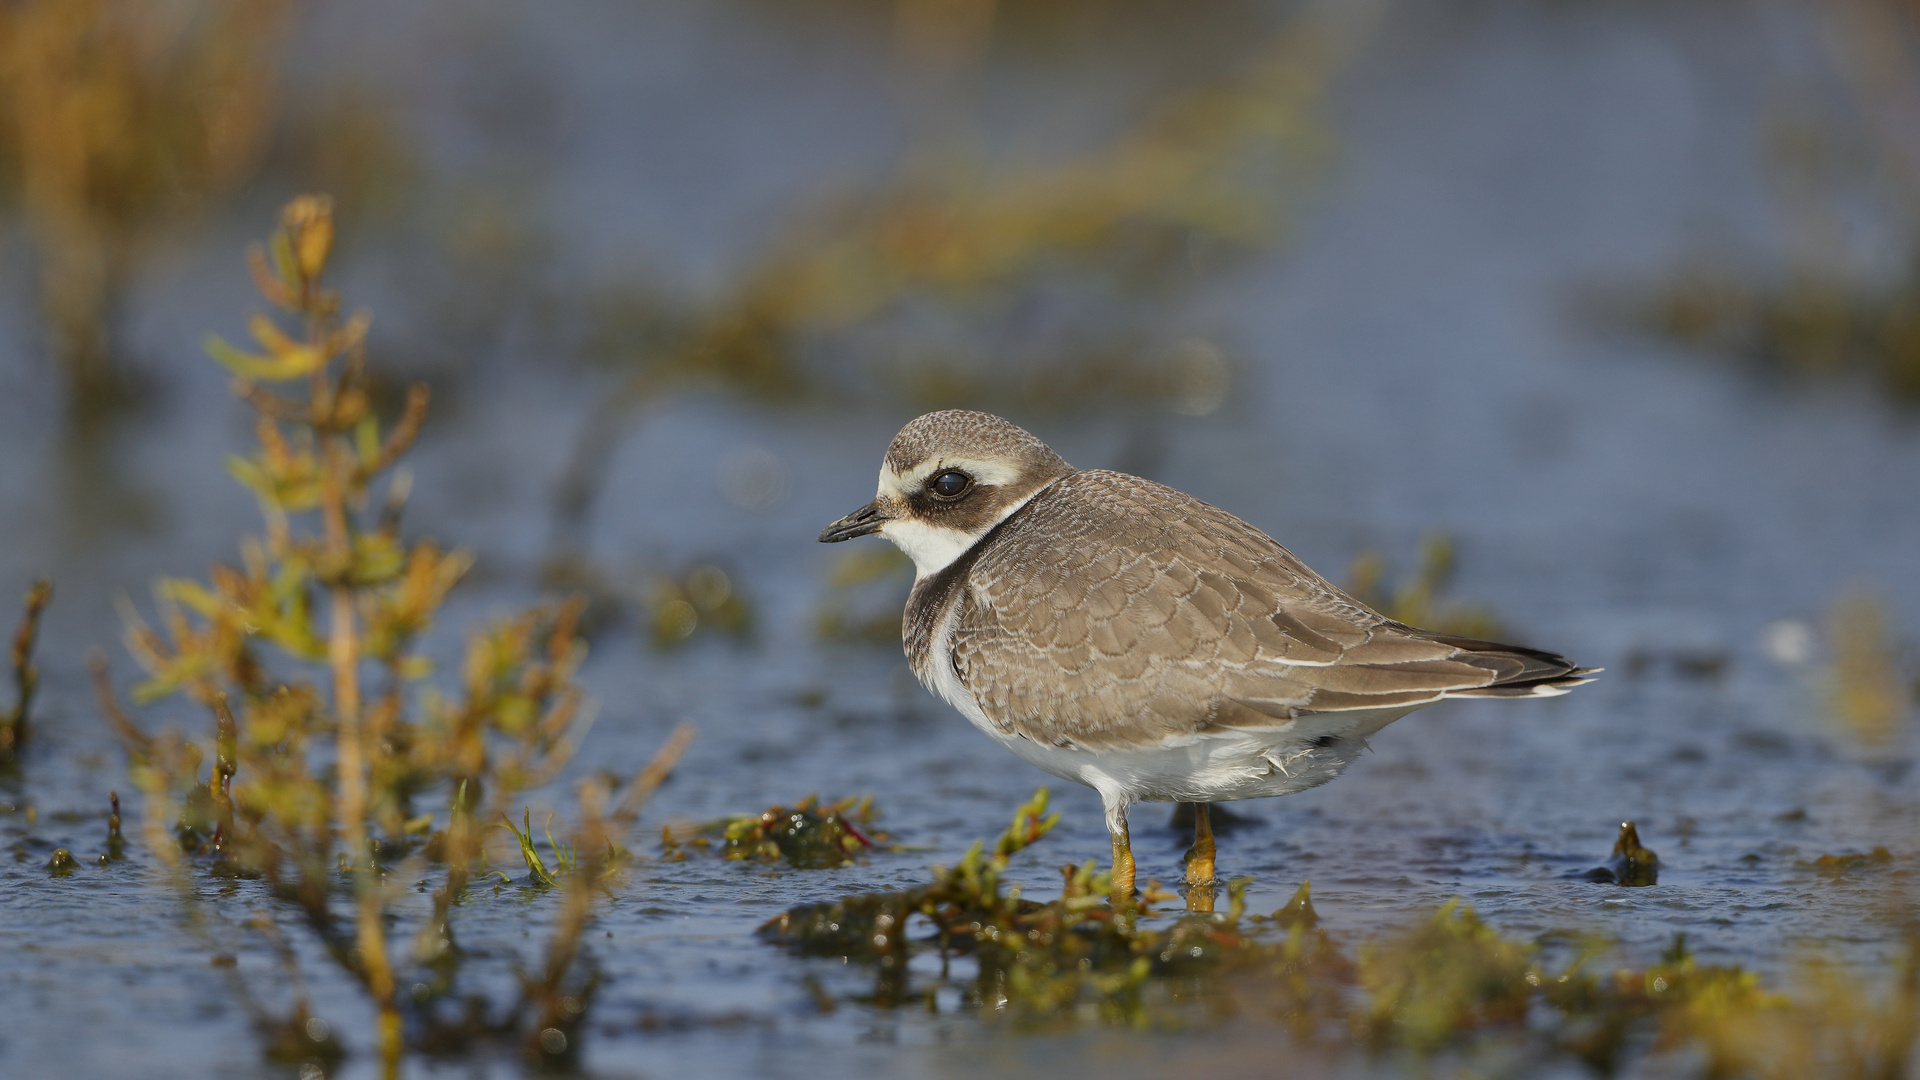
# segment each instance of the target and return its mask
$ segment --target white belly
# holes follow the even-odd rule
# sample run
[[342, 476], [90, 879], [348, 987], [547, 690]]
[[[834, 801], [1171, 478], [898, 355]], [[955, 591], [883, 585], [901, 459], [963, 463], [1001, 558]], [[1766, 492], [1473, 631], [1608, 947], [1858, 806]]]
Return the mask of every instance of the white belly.
[[1176, 736], [1150, 746], [1089, 748], [1052, 746], [998, 728], [955, 674], [949, 657], [950, 625], [936, 627], [925, 669], [916, 673], [924, 684], [976, 726], [1024, 760], [1051, 774], [1095, 788], [1109, 805], [1148, 801], [1227, 801], [1285, 795], [1319, 786], [1339, 775], [1366, 747], [1366, 738], [1413, 709], [1402, 708], [1310, 714], [1260, 729], [1233, 729]]
[[1154, 801], [1214, 802], [1280, 796], [1319, 786], [1339, 775], [1366, 747], [1358, 739], [1321, 747], [1292, 735], [1269, 730], [1260, 732], [1215, 732], [1173, 739], [1151, 747], [1090, 749], [1044, 745], [1023, 737], [994, 734], [996, 739], [1021, 758], [1050, 773], [1119, 795], [1123, 802]]

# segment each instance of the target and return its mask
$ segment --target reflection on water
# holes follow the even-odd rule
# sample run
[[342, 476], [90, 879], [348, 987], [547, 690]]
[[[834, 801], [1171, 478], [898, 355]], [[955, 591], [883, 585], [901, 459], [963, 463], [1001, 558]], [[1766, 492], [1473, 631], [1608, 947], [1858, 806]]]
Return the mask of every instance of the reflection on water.
[[[1739, 217], [1765, 169], [1736, 170], [1760, 31], [1737, 15], [1615, 7], [1392, 10], [1361, 49], [1298, 59], [1301, 83], [1246, 105], [1312, 25], [1250, 3], [1171, 7], [1056, 3], [994, 8], [928, 82], [901, 71], [893, 6], [713, 5], [332, 8], [297, 29], [300, 86], [340, 79], [335, 101], [380, 102], [367, 160], [409, 159], [395, 218], [346, 209], [347, 290], [381, 312], [368, 346], [377, 366], [433, 378], [439, 410], [415, 456], [414, 527], [477, 556], [422, 650], [457, 671], [461, 626], [538, 599], [553, 497], [586, 419], [650, 371], [642, 423], [610, 422], [594, 508], [567, 542], [621, 592], [577, 677], [602, 707], [572, 774], [522, 800], [531, 832], [588, 777], [636, 775], [682, 717], [703, 731], [654, 805], [671, 820], [721, 821], [822, 793], [872, 792], [893, 841], [837, 868], [799, 870], [755, 859], [661, 858], [645, 826], [629, 842], [644, 859], [581, 940], [602, 981], [577, 1051], [587, 1071], [817, 1075], [822, 1059], [851, 1075], [1109, 1071], [1391, 1071], [1229, 1016], [1177, 1031], [1080, 1029], [1013, 1038], [960, 998], [973, 970], [921, 949], [910, 974], [933, 1008], [884, 1008], [871, 971], [769, 949], [752, 931], [784, 911], [922, 887], [1031, 792], [1037, 778], [915, 687], [894, 650], [823, 643], [895, 634], [905, 578], [886, 565], [840, 566], [811, 542], [819, 523], [867, 496], [878, 451], [923, 393], [1003, 406], [1083, 467], [1125, 463], [1250, 518], [1318, 566], [1378, 550], [1403, 567], [1429, 534], [1451, 539], [1449, 594], [1485, 605], [1517, 640], [1551, 641], [1612, 670], [1601, 683], [1525, 717], [1458, 704], [1394, 726], [1338, 785], [1252, 806], [1218, 851], [1221, 878], [1248, 877], [1246, 912], [1279, 911], [1308, 878], [1320, 926], [1352, 943], [1398, 933], [1464, 896], [1494, 952], [1600, 934], [1633, 972], [1655, 972], [1680, 932], [1696, 970], [1741, 966], [1819, 1006], [1769, 1028], [1728, 1022], [1723, 1038], [1799, 1062], [1784, 1030], [1901, 1005], [1851, 981], [1797, 972], [1806, 948], [1891, 976], [1910, 908], [1920, 815], [1911, 783], [1915, 500], [1920, 443], [1871, 393], [1769, 391], [1552, 317], [1565, 287], [1658, 273], [1702, 208]], [[230, 255], [316, 158], [285, 149], [239, 213], [147, 264], [124, 323], [156, 391], [145, 410], [112, 427], [94, 464], [62, 448], [61, 391], [31, 345], [30, 268], [0, 264], [8, 321], [0, 378], [0, 587], [14, 597], [41, 571], [61, 584], [43, 622], [33, 740], [20, 770], [0, 775], [0, 976], [0, 1071], [257, 1076], [253, 1019], [225, 980], [288, 986], [274, 949], [198, 939], [145, 848], [104, 864], [110, 791], [133, 798], [86, 681], [86, 649], [116, 646], [115, 596], [226, 559], [256, 510], [219, 470], [253, 430], [196, 344], [209, 326], [237, 338], [246, 285]], [[513, 1001], [567, 897], [529, 885], [513, 840], [499, 829], [485, 843], [507, 875], [470, 890], [459, 914], [466, 981], [492, 1001]], [[1106, 837], [1091, 793], [1070, 790], [1044, 843], [1008, 854], [1001, 881], [1044, 903], [1072, 890], [1055, 868], [1105, 856]], [[318, 1032], [349, 1047], [345, 1075], [373, 1075], [373, 1021], [353, 978], [289, 924]], [[663, 578], [698, 616], [703, 598], [751, 598], [752, 635], [694, 633], [656, 650], [650, 588]], [[1634, 889], [1585, 881], [1628, 819], [1659, 857], [1658, 884]], [[1142, 878], [1174, 881], [1192, 829], [1140, 827]], [[241, 926], [277, 909], [255, 882], [205, 887], [207, 912]], [[403, 921], [431, 918], [434, 897], [405, 879], [391, 901]], [[154, 725], [210, 730], [207, 712], [160, 705]], [[1430, 604], [1442, 574], [1376, 576]], [[1432, 985], [1381, 960], [1377, 987]], [[1282, 161], [1234, 158], [1257, 144], [1283, 148]], [[1864, 586], [1879, 612], [1833, 604]], [[517, 1073], [512, 1051], [470, 1067]]]

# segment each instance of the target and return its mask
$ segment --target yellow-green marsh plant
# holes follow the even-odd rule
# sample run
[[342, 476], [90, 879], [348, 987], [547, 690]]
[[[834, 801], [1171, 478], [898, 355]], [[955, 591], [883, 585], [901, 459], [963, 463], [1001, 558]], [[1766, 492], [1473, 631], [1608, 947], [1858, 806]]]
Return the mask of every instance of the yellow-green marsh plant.
[[52, 596], [52, 582], [42, 577], [35, 581], [26, 595], [24, 614], [13, 638], [11, 660], [15, 689], [15, 703], [11, 709], [0, 712], [0, 766], [15, 762], [29, 737], [31, 704], [38, 685], [38, 668], [31, 660], [41, 617]]
[[[378, 1009], [377, 1044], [390, 1072], [396, 1071], [407, 1031], [433, 1046], [463, 1045], [475, 1035], [517, 1033], [540, 1059], [571, 1056], [591, 977], [582, 974], [577, 942], [592, 892], [625, 858], [618, 840], [691, 736], [683, 731], [623, 793], [584, 783], [572, 847], [581, 852], [568, 891], [543, 963], [505, 1019], [449, 1032], [430, 1010], [436, 993], [449, 992], [457, 960], [450, 915], [485, 858], [481, 830], [566, 765], [583, 727], [583, 697], [573, 678], [586, 649], [576, 633], [580, 600], [539, 606], [470, 634], [456, 694], [435, 689], [419, 641], [471, 557], [400, 533], [408, 477], [395, 466], [419, 434], [429, 400], [424, 385], [410, 387], [394, 423], [382, 424], [369, 386], [365, 314], [347, 316], [322, 279], [334, 238], [330, 202], [306, 196], [290, 202], [270, 243], [249, 256], [255, 284], [281, 316], [255, 315], [250, 325], [257, 352], [210, 338], [208, 351], [235, 374], [234, 392], [256, 412], [257, 451], [230, 460], [230, 472], [258, 498], [265, 535], [244, 539], [238, 564], [214, 566], [207, 581], [160, 580], [157, 628], [129, 613], [128, 645], [148, 677], [132, 691], [136, 702], [184, 696], [212, 720], [211, 754], [178, 732], [149, 737], [124, 716], [102, 678], [102, 705], [129, 750], [134, 778], [146, 797], [145, 838], [184, 883], [191, 855], [219, 874], [263, 878], [274, 895], [293, 904], [336, 961], [363, 987]], [[388, 933], [401, 892], [392, 883], [425, 878], [433, 867], [442, 875], [409, 959]], [[397, 969], [409, 961], [427, 971], [427, 994], [396, 995]]]

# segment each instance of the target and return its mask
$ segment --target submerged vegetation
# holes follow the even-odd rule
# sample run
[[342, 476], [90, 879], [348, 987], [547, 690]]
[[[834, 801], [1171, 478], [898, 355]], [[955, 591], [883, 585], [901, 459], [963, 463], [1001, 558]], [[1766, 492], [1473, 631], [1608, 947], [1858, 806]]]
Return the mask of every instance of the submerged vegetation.
[[[334, 236], [330, 202], [309, 196], [290, 203], [270, 244], [249, 257], [256, 286], [293, 327], [261, 314], [250, 323], [257, 354], [210, 338], [209, 351], [235, 373], [234, 392], [256, 412], [257, 452], [231, 459], [229, 470], [259, 500], [266, 535], [242, 541], [240, 562], [215, 566], [206, 582], [167, 578], [158, 583], [159, 628], [129, 614], [128, 646], [148, 676], [132, 692], [140, 704], [176, 697], [206, 718], [211, 739], [144, 732], [118, 705], [101, 660], [96, 667], [102, 706], [120, 734], [145, 801], [143, 832], [148, 848], [170, 866], [190, 904], [201, 876], [261, 880], [264, 900], [290, 908], [378, 1011], [377, 1049], [391, 1072], [405, 1048], [444, 1049], [491, 1039], [516, 1040], [534, 1061], [571, 1059], [596, 979], [580, 941], [595, 891], [629, 860], [622, 837], [691, 737], [679, 732], [647, 768], [622, 785], [591, 779], [578, 786], [578, 812], [548, 869], [527, 836], [516, 833], [536, 884], [565, 890], [542, 956], [528, 967], [517, 1000], [493, 1003], [463, 987], [454, 914], [487, 863], [482, 833], [515, 809], [523, 793], [553, 780], [573, 755], [587, 712], [574, 676], [587, 648], [575, 633], [582, 601], [552, 602], [478, 628], [469, 636], [457, 693], [436, 689], [422, 639], [472, 558], [401, 534], [409, 478], [397, 465], [419, 434], [428, 406], [426, 387], [410, 387], [398, 419], [386, 426], [376, 415], [365, 348], [368, 317], [347, 314], [322, 280]], [[277, 1012], [252, 987], [242, 993], [276, 1056], [325, 1058], [338, 1052], [325, 1023], [315, 1024], [297, 969], [288, 971], [295, 998]], [[223, 948], [253, 930], [292, 969], [297, 955], [265, 911], [244, 923], [207, 929]], [[408, 904], [401, 884], [438, 875], [426, 908]]]
[[[844, 799], [822, 805], [816, 796], [810, 796], [789, 807], [775, 805], [758, 815], [742, 816], [724, 822], [718, 830], [727, 859], [784, 862], [797, 868], [825, 868], [848, 864], [888, 839], [871, 828], [877, 815], [871, 797]], [[671, 843], [671, 836], [662, 838]]]
[[[1324, 926], [1304, 883], [1290, 903], [1268, 916], [1246, 913], [1243, 880], [1231, 884], [1228, 911], [1161, 915], [1151, 890], [1135, 908], [1116, 911], [1107, 903], [1104, 873], [1064, 866], [1061, 896], [1041, 903], [1004, 884], [1009, 857], [1041, 839], [1052, 825], [1043, 790], [1018, 812], [989, 855], [978, 842], [957, 867], [937, 868], [927, 885], [794, 908], [761, 928], [762, 937], [804, 956], [835, 957], [873, 970], [872, 1002], [939, 1009], [942, 989], [957, 990], [960, 1009], [1023, 1027], [1053, 1028], [1089, 1023], [1159, 1030], [1225, 1020], [1266, 1023], [1302, 1049], [1432, 1057], [1445, 1054], [1471, 1068], [1475, 1061], [1579, 1062], [1610, 1075], [1653, 1057], [1701, 1076], [1898, 1078], [1920, 1057], [1920, 933], [1910, 937], [1892, 985], [1833, 966], [1813, 967], [1793, 994], [1768, 991], [1751, 971], [1698, 963], [1682, 935], [1648, 967], [1606, 966], [1616, 950], [1590, 936], [1552, 933], [1530, 941], [1502, 935], [1457, 899], [1401, 931], [1353, 943]], [[1624, 826], [1615, 859], [1652, 866], [1629, 826]], [[938, 977], [911, 974], [911, 957], [924, 951], [940, 954]]]
[[878, 816], [871, 796], [856, 799], [851, 797], [824, 804], [811, 794], [791, 806], [775, 805], [758, 814], [739, 815], [694, 825], [664, 825], [661, 832], [662, 855], [671, 862], [688, 859], [688, 850], [717, 852], [729, 860], [781, 864], [800, 869], [832, 868], [852, 863], [868, 853], [888, 847], [889, 836], [872, 828]]
[[883, 988], [897, 1000], [904, 1000], [906, 960], [913, 947], [908, 923], [916, 915], [931, 922], [942, 948], [971, 947], [985, 941], [988, 950], [996, 947], [1004, 931], [1010, 938], [1042, 930], [1034, 919], [1049, 919], [1044, 932], [1052, 934], [1113, 919], [1106, 907], [1106, 875], [1094, 872], [1091, 864], [1066, 874], [1068, 895], [1053, 908], [1020, 900], [1017, 889], [1008, 894], [1000, 882], [1010, 857], [1039, 840], [1058, 822], [1058, 814], [1047, 814], [1048, 792], [1044, 788], [1018, 810], [989, 855], [978, 841], [956, 866], [936, 868], [933, 882], [907, 891], [858, 895], [837, 902], [796, 907], [760, 928], [762, 937], [806, 955], [833, 955], [877, 966], [883, 975]]

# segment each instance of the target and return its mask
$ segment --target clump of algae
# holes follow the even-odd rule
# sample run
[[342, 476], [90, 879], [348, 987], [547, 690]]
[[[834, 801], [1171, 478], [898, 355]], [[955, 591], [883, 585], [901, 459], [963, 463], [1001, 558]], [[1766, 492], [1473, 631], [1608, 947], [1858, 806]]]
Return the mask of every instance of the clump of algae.
[[850, 798], [823, 805], [812, 795], [789, 808], [777, 805], [755, 816], [737, 818], [726, 823], [722, 832], [727, 858], [737, 860], [782, 861], [799, 868], [820, 868], [844, 865], [875, 846], [878, 835], [867, 830], [875, 816], [871, 797], [855, 800]]
[[[1270, 917], [1246, 914], [1245, 879], [1231, 883], [1227, 912], [1161, 915], [1147, 897], [1116, 910], [1107, 899], [1107, 881], [1090, 866], [1064, 868], [1061, 896], [1041, 903], [1002, 883], [1009, 856], [1040, 839], [1052, 825], [1043, 791], [1022, 808], [990, 854], [978, 843], [955, 868], [938, 868], [924, 886], [797, 907], [762, 927], [762, 937], [802, 955], [836, 957], [874, 970], [878, 1004], [920, 1003], [935, 1009], [941, 987], [958, 988], [961, 1008], [1030, 1028], [1100, 1024], [1155, 1029], [1224, 1020], [1272, 1024], [1292, 1041], [1325, 1053], [1436, 1059], [1579, 1063], [1608, 1075], [1660, 1058], [1692, 1075], [1890, 1077], [1908, 1076], [1920, 1027], [1920, 935], [1911, 939], [1890, 990], [1870, 973], [1813, 964], [1791, 994], [1767, 990], [1752, 971], [1699, 963], [1682, 936], [1647, 967], [1605, 966], [1616, 950], [1592, 936], [1557, 933], [1530, 940], [1505, 935], [1457, 899], [1403, 930], [1352, 942], [1327, 930], [1306, 886]], [[933, 985], [915, 986], [908, 962], [918, 950], [973, 958], [973, 975], [954, 982], [945, 963]]]
[[1151, 900], [1115, 911], [1109, 904], [1110, 879], [1092, 864], [1062, 867], [1062, 896], [1046, 903], [1026, 899], [1002, 880], [1011, 857], [1044, 837], [1059, 820], [1047, 811], [1049, 794], [1044, 788], [1020, 808], [990, 851], [978, 841], [955, 867], [937, 867], [929, 884], [897, 892], [868, 894], [794, 908], [761, 927], [762, 937], [805, 955], [831, 955], [875, 966], [881, 977], [880, 1000], [899, 1002], [912, 997], [906, 982], [907, 961], [915, 946], [908, 936], [909, 923], [918, 916], [933, 930], [932, 942], [944, 956], [964, 954], [974, 957], [980, 973], [967, 994], [974, 1003], [1008, 1008], [1024, 1022], [1045, 1023], [1083, 1004], [1113, 1020], [1140, 1015], [1139, 990], [1151, 973], [1182, 973], [1201, 959], [1238, 955], [1248, 941], [1234, 929], [1243, 910], [1244, 880], [1230, 886], [1231, 910], [1224, 920], [1195, 916], [1162, 933], [1139, 930], [1139, 918], [1152, 914]]
[[781, 864], [800, 869], [834, 868], [852, 863], [871, 850], [884, 849], [892, 838], [872, 826], [879, 816], [871, 796], [845, 798], [823, 804], [817, 795], [810, 795], [789, 806], [776, 804], [757, 814], [738, 815], [697, 824], [669, 823], [661, 828], [662, 855], [671, 862], [688, 859], [688, 849], [717, 852], [729, 860]]
[[[548, 840], [556, 866], [546, 867], [526, 834], [519, 844], [535, 883], [564, 892], [542, 954], [526, 967], [517, 999], [500, 1003], [462, 991], [453, 913], [487, 863], [482, 832], [570, 761], [588, 711], [574, 675], [585, 655], [579, 598], [543, 604], [470, 633], [455, 694], [436, 688], [421, 640], [472, 558], [400, 531], [409, 482], [397, 464], [419, 435], [429, 403], [425, 385], [410, 387], [395, 423], [378, 417], [365, 348], [367, 315], [343, 316], [339, 297], [322, 283], [334, 239], [330, 200], [304, 196], [289, 204], [269, 245], [250, 256], [255, 285], [283, 316], [252, 319], [257, 354], [211, 339], [208, 350], [235, 374], [234, 392], [256, 412], [257, 452], [229, 460], [229, 471], [258, 498], [266, 535], [243, 540], [239, 564], [215, 565], [207, 581], [161, 580], [158, 629], [129, 613], [128, 646], [149, 677], [133, 690], [136, 702], [185, 697], [211, 724], [206, 743], [176, 731], [148, 735], [121, 709], [101, 658], [94, 664], [102, 708], [122, 738], [145, 803], [144, 837], [192, 904], [197, 873], [261, 880], [272, 903], [290, 908], [375, 1007], [374, 1040], [390, 1074], [407, 1048], [441, 1051], [492, 1040], [517, 1043], [536, 1065], [572, 1062], [596, 978], [580, 941], [596, 892], [629, 858], [620, 841], [692, 736], [685, 728], [628, 782], [583, 781], [565, 841]], [[266, 912], [238, 927], [197, 918], [227, 956], [244, 928], [264, 939], [286, 968], [294, 1000], [285, 1012], [271, 1012], [252, 988], [238, 987], [271, 1053], [325, 1059], [339, 1043], [307, 1004], [295, 950]], [[436, 878], [426, 916], [404, 936], [397, 884]]]
[[963, 928], [970, 937], [996, 937], [1001, 927], [1010, 930], [1037, 907], [1003, 891], [999, 880], [1011, 856], [1041, 838], [1056, 824], [1059, 816], [1046, 814], [1048, 792], [1044, 788], [1019, 809], [989, 856], [978, 841], [954, 868], [936, 867], [933, 883], [902, 892], [863, 894], [831, 903], [799, 906], [762, 926], [761, 936], [807, 954], [839, 955], [892, 968], [903, 962], [908, 948], [904, 925], [911, 914], [924, 915], [939, 930], [943, 947], [964, 947], [958, 934]]

